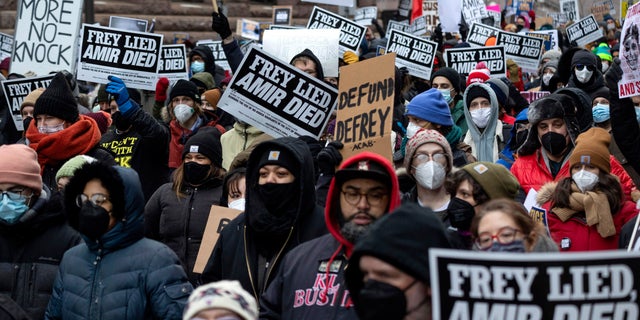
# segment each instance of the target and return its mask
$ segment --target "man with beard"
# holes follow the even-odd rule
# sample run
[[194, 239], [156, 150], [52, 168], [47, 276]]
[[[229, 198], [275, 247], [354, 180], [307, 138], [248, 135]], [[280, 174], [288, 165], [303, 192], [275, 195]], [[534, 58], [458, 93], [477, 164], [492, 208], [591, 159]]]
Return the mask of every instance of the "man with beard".
[[261, 319], [358, 319], [344, 283], [344, 273], [354, 245], [368, 230], [375, 221], [398, 206], [400, 202], [400, 197], [398, 181], [392, 166], [388, 160], [374, 153], [363, 152], [346, 160], [336, 173], [330, 185], [325, 210], [325, 221], [331, 234], [301, 244], [286, 255], [276, 277], [260, 300]]

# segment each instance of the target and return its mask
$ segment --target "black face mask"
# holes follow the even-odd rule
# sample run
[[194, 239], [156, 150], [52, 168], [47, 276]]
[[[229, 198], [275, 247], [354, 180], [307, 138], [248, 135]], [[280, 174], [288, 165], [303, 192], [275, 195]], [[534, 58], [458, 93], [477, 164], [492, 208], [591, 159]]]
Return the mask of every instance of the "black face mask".
[[530, 130], [526, 129], [516, 133], [515, 139], [512, 146], [512, 150], [516, 150], [519, 147], [523, 145], [527, 138], [529, 131]]
[[121, 131], [125, 131], [129, 129], [131, 126], [130, 120], [126, 118], [122, 115], [120, 111], [115, 111], [111, 116], [113, 120], [113, 122], [117, 130]]
[[269, 183], [258, 185], [257, 190], [261, 197], [266, 208], [272, 215], [279, 216], [285, 214], [287, 208], [291, 207], [292, 203], [291, 202], [300, 194], [295, 189], [298, 183], [292, 182], [290, 183], [285, 183], [281, 184], [275, 183]]
[[473, 206], [468, 202], [463, 200], [456, 197], [453, 197], [450, 202], [447, 211], [449, 216], [450, 222], [452, 227], [456, 228], [460, 231], [468, 231], [470, 228], [472, 220], [475, 215], [475, 211]]
[[33, 117], [27, 117], [23, 119], [23, 129], [25, 132], [28, 128], [30, 124], [33, 119]]
[[415, 284], [417, 281], [413, 283], [403, 290], [386, 283], [374, 280], [368, 280], [360, 291], [355, 302], [357, 314], [361, 320], [373, 319], [400, 320], [404, 318], [407, 313], [407, 304], [405, 295], [405, 291]]
[[93, 240], [99, 239], [108, 230], [110, 217], [108, 212], [103, 207], [95, 205], [89, 201], [86, 201], [80, 209], [78, 220], [78, 231], [82, 234]]
[[567, 145], [565, 136], [555, 132], [549, 132], [541, 136], [541, 143], [542, 145], [548, 153], [554, 156], [560, 156], [565, 149]]
[[208, 177], [211, 169], [211, 165], [202, 165], [196, 162], [188, 162], [184, 163], [184, 180], [192, 185], [198, 185], [204, 182]]

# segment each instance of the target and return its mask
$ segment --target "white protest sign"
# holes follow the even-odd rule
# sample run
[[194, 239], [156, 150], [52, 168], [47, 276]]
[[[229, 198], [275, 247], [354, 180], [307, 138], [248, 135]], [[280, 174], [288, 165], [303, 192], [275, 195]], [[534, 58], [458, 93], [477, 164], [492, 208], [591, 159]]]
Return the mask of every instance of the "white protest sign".
[[501, 31], [500, 29], [478, 23], [475, 23], [471, 25], [466, 41], [468, 43], [472, 46], [476, 46], [481, 47], [486, 46], [489, 39], [495, 40]]
[[620, 251], [599, 251], [580, 253], [527, 253], [523, 254], [465, 251], [462, 255], [460, 250], [430, 249], [428, 255], [433, 319], [527, 319], [531, 320], [554, 319], [638, 319], [640, 312], [637, 295], [640, 289], [640, 253]]
[[630, 97], [640, 95], [640, 71], [639, 73], [640, 63], [640, 2], [628, 8], [627, 13], [622, 30], [620, 41], [620, 50], [619, 54], [621, 62], [621, 67], [623, 71], [622, 79], [618, 82], [619, 96], [621, 98]]
[[158, 68], [158, 78], [164, 77], [168, 78], [171, 83], [174, 83], [181, 79], [188, 80], [187, 59], [185, 44], [174, 44], [172, 45], [163, 45], [161, 50], [160, 61]]
[[370, 6], [368, 7], [364, 7], [356, 9], [355, 13], [354, 20], [357, 24], [364, 25], [364, 26], [373, 24], [372, 23], [372, 19], [377, 19], [377, 7], [375, 6]]
[[14, 44], [13, 36], [3, 33], [0, 32], [0, 61], [7, 57], [10, 57], [13, 49], [13, 42]]
[[580, 19], [579, 2], [578, 0], [560, 0], [560, 7], [561, 11], [559, 12], [566, 14], [567, 19], [569, 20], [576, 21]]
[[11, 113], [12, 119], [18, 131], [23, 131], [23, 120], [20, 111], [20, 107], [26, 96], [34, 90], [38, 88], [47, 88], [54, 76], [54, 74], [28, 78], [22, 78], [2, 81], [2, 86], [9, 109]]
[[575, 41], [578, 46], [583, 46], [594, 41], [604, 36], [603, 35], [602, 31], [599, 27], [598, 23], [592, 14], [578, 21], [571, 25], [566, 28], [567, 36], [570, 42]]
[[410, 26], [408, 22], [408, 20], [402, 21], [389, 20], [387, 24], [387, 29], [385, 34], [387, 35], [392, 31], [390, 30], [394, 30], [411, 33], [410, 32]]
[[408, 33], [410, 33], [417, 36], [421, 36], [424, 35], [427, 31], [427, 27], [426, 20], [424, 16], [421, 16], [413, 20], [413, 23], [410, 24], [409, 27]]
[[398, 5], [398, 15], [401, 17], [409, 19], [411, 15], [412, 1], [413, 0], [400, 0], [399, 4]]
[[448, 49], [444, 51], [444, 57], [447, 67], [454, 69], [463, 77], [467, 77], [471, 71], [475, 69], [477, 63], [481, 61], [485, 63], [492, 77], [503, 77], [506, 73], [506, 65], [505, 50], [503, 46], [492, 46], [490, 47], [483, 47], [479, 48], [475, 47], [469, 48]]
[[311, 50], [315, 56], [319, 59], [322, 65], [325, 77], [338, 77], [338, 66], [339, 42], [340, 30], [336, 29], [292, 29], [290, 30], [265, 30], [263, 37], [263, 50], [275, 57], [283, 61], [290, 61], [296, 55], [307, 49]]
[[386, 50], [387, 53], [396, 52], [396, 66], [401, 67], [406, 67], [410, 75], [418, 77], [426, 80], [430, 80], [435, 54], [437, 47], [437, 43], [400, 31], [393, 30], [387, 35], [388, 39]]
[[567, 13], [551, 12], [547, 14], [547, 16], [552, 18], [554, 27], [556, 28], [563, 24], [565, 24], [569, 21]]
[[[544, 41], [545, 40], [544, 44], [545, 48], [546, 51], [551, 50], [560, 50], [559, 44], [558, 31], [559, 30], [539, 30], [537, 31], [530, 31], [526, 33], [526, 35], [536, 37], [539, 35], [544, 35], [545, 37]], [[548, 40], [546, 39], [548, 36]]]
[[67, 0], [63, 1], [53, 0], [24, 0], [18, 1], [13, 54], [9, 72], [23, 74], [32, 71], [40, 75], [44, 75], [53, 71], [66, 70], [73, 72], [76, 68], [77, 44], [84, 0]]
[[210, 48], [214, 56], [215, 64], [220, 66], [226, 71], [232, 71], [228, 61], [225, 53], [222, 47], [222, 40], [201, 40], [196, 43], [196, 46], [200, 45], [204, 45]]
[[440, 21], [442, 25], [442, 32], [459, 32], [459, 23], [461, 22], [462, 0], [438, 0], [438, 10]]
[[493, 27], [498, 28], [500, 28], [501, 18], [501, 12], [497, 11], [489, 10], [487, 10], [487, 16], [493, 20]]
[[122, 79], [130, 89], [131, 88], [155, 91], [160, 54], [163, 38], [162, 34], [143, 33], [84, 24], [80, 57], [77, 76], [78, 80], [83, 80], [98, 83], [108, 83], [107, 75], [113, 75]]
[[496, 45], [503, 45], [505, 48], [506, 57], [513, 60], [526, 72], [537, 72], [538, 67], [544, 44], [544, 40], [539, 38], [513, 33], [502, 31], [497, 36]]
[[354, 7], [355, 5], [355, 0], [302, 0], [302, 2], [308, 2], [315, 3], [332, 5], [348, 7]]
[[235, 117], [260, 129], [273, 137], [291, 136], [295, 137], [305, 135], [317, 138], [321, 135], [336, 105], [338, 91], [319, 79], [315, 78], [293, 66], [271, 56], [259, 49], [251, 48], [245, 55], [242, 62], [220, 100], [218, 106]]
[[109, 22], [109, 27], [114, 28], [132, 31], [142, 32], [146, 32], [147, 28], [148, 22], [147, 20], [125, 17], [111, 16]]
[[424, 19], [426, 25], [429, 30], [433, 30], [440, 22], [438, 14], [438, 0], [424, 0], [422, 3], [422, 12]]
[[483, 0], [462, 0], [462, 14], [464, 19], [467, 23], [469, 25], [475, 22], [480, 22], [484, 18], [489, 17], [486, 9], [486, 5]]
[[360, 44], [365, 35], [367, 27], [359, 25], [356, 23], [339, 15], [318, 7], [314, 7], [307, 24], [307, 29], [339, 29], [340, 31], [339, 43], [340, 47], [339, 53], [339, 57], [343, 56], [344, 52], [349, 51], [357, 53]]

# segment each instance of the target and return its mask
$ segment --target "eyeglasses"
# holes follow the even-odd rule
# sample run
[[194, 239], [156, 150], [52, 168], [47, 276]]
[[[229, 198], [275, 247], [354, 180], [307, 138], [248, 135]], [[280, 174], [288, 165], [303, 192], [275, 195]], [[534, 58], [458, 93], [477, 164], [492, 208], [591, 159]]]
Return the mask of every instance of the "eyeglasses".
[[415, 155], [413, 159], [419, 164], [425, 163], [429, 161], [430, 159], [437, 162], [441, 162], [446, 161], [447, 157], [444, 153], [437, 153], [431, 154], [419, 153]]
[[79, 208], [83, 206], [85, 202], [90, 201], [96, 206], [100, 206], [104, 203], [108, 201], [110, 201], [109, 197], [105, 195], [100, 193], [97, 193], [90, 196], [90, 197], [84, 194], [79, 194], [76, 198], [76, 204]]
[[586, 66], [581, 64], [577, 64], [575, 67], [576, 70], [581, 71], [586, 67], [588, 71], [593, 71], [595, 70], [595, 66], [590, 65]]
[[508, 227], [502, 227], [496, 234], [492, 234], [488, 232], [484, 232], [478, 235], [477, 239], [475, 239], [475, 244], [478, 248], [482, 250], [486, 250], [490, 248], [495, 240], [502, 244], [507, 244], [511, 243], [516, 240], [516, 236], [518, 233], [522, 233], [522, 231], [514, 228]]
[[18, 200], [31, 198], [32, 194], [26, 195], [28, 189], [13, 189], [9, 191], [0, 191], [0, 200], [2, 200], [5, 195], [11, 200]]
[[365, 196], [367, 203], [374, 206], [381, 204], [388, 195], [386, 193], [382, 192], [361, 193], [353, 191], [341, 191], [347, 203], [356, 206], [361, 200], [362, 196]]

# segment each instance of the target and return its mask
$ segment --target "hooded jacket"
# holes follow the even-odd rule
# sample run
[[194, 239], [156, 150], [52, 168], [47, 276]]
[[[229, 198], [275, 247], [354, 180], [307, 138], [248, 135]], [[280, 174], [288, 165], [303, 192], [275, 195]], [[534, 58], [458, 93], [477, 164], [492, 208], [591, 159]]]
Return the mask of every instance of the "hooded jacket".
[[[513, 148], [516, 142], [517, 136], [517, 126], [515, 125], [510, 129], [510, 138], [503, 149], [500, 153], [499, 157], [500, 157], [496, 163], [504, 166], [509, 170], [515, 160], [514, 156], [517, 148]], [[525, 108], [517, 115], [515, 123], [523, 123], [528, 122], [527, 114], [528, 112], [528, 108]]]
[[[52, 296], [46, 311], [45, 319], [181, 319], [183, 310], [189, 295], [193, 289], [174, 252], [166, 246], [156, 241], [143, 237], [143, 215], [144, 199], [137, 174], [130, 168], [114, 167], [123, 182], [124, 203], [125, 217], [96, 241], [91, 241], [83, 235], [86, 243], [78, 245], [65, 253], [55, 280]], [[79, 210], [68, 210], [70, 222], [77, 221]]]
[[[340, 207], [340, 187], [333, 178], [330, 184], [325, 213], [325, 221], [330, 233], [302, 244], [294, 249], [286, 255], [276, 277], [261, 298], [261, 319], [357, 319], [344, 280], [344, 272], [353, 248], [354, 244], [344, 238], [340, 231], [341, 227], [340, 218], [342, 214]], [[366, 160], [373, 161], [383, 166], [391, 178], [389, 206], [387, 212], [393, 211], [400, 203], [400, 189], [395, 173], [388, 161], [379, 155], [368, 152], [363, 152], [344, 161], [340, 167], [342, 169], [360, 161]]]
[[[494, 162], [498, 160], [498, 155], [499, 151], [497, 138], [502, 140], [502, 123], [498, 120], [499, 108], [496, 96], [493, 90], [488, 85], [480, 83], [475, 83], [466, 88], [464, 95], [464, 114], [468, 127], [468, 131], [463, 141], [471, 147], [473, 156], [479, 161]], [[482, 132], [473, 121], [467, 105], [471, 103], [467, 95], [472, 87], [479, 87], [487, 92], [489, 96], [491, 113], [487, 125]]]
[[190, 51], [189, 56], [190, 60], [194, 54], [200, 55], [203, 59], [205, 64], [205, 70], [203, 71], [210, 73], [214, 79], [215, 83], [220, 84], [225, 77], [225, 71], [220, 67], [215, 64], [215, 59], [213, 54], [210, 48], [204, 45], [199, 45]]
[[264, 132], [257, 128], [248, 124], [243, 124], [236, 121], [233, 126], [233, 129], [226, 132], [221, 136], [220, 141], [222, 145], [223, 155], [222, 167], [228, 171], [236, 155], [250, 147], [257, 137], [264, 135]]
[[305, 49], [300, 53], [296, 55], [291, 59], [290, 64], [296, 59], [303, 56], [307, 57], [312, 60], [315, 64], [316, 74], [316, 78], [321, 79], [319, 80], [324, 81], [324, 74], [321, 62], [320, 61], [314, 53], [309, 49]]
[[[244, 289], [251, 293], [258, 299], [275, 276], [285, 254], [298, 245], [327, 233], [322, 214], [322, 207], [316, 206], [315, 195], [313, 159], [307, 145], [302, 140], [289, 137], [262, 142], [252, 152], [248, 161], [246, 179], [247, 185], [245, 211], [225, 226], [220, 235], [202, 275], [203, 284], [224, 279], [234, 279], [240, 281]], [[258, 191], [259, 165], [262, 155], [274, 147], [280, 150], [287, 150], [297, 162], [297, 172], [292, 172], [295, 177], [296, 191], [299, 195], [296, 202], [291, 204], [296, 208], [292, 215], [278, 218], [273, 216], [268, 212]], [[277, 232], [260, 233], [257, 229], [258, 221], [275, 221], [281, 221], [269, 227]]]

